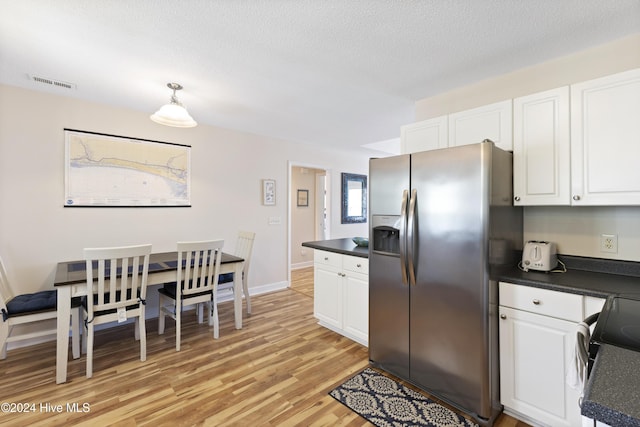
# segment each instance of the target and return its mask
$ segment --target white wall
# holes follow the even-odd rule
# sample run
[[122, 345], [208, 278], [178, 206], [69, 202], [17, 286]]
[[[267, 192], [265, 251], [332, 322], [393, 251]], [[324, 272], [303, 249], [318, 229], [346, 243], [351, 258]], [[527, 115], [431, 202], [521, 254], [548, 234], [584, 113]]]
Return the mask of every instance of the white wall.
[[[605, 45], [597, 46], [582, 52], [530, 67], [441, 94], [416, 101], [416, 120], [419, 121], [491, 103], [496, 102], [640, 67], [640, 33]], [[640, 215], [640, 207], [527, 207], [524, 212], [524, 240], [546, 240], [557, 241], [559, 253], [572, 255], [623, 260], [640, 261], [640, 231], [637, 226]], [[600, 252], [600, 237], [602, 233], [618, 235], [618, 254]]]
[[[153, 123], [145, 113], [91, 103], [70, 98], [0, 85], [0, 254], [7, 266], [14, 291], [22, 293], [51, 288], [57, 261], [81, 259], [83, 247], [152, 243], [154, 251], [173, 251], [177, 240], [224, 238], [226, 250], [233, 251], [237, 230], [251, 230], [257, 232], [248, 283], [253, 293], [287, 285], [288, 161], [326, 165], [337, 178], [332, 177], [332, 203], [331, 222], [332, 237], [367, 235], [367, 224], [340, 225], [340, 172], [367, 173], [369, 153], [331, 150], [203, 125], [189, 129], [170, 128]], [[192, 208], [64, 208], [64, 128], [74, 129], [191, 145]], [[264, 177], [277, 180], [277, 206], [262, 206], [261, 201], [261, 181]], [[268, 217], [281, 217], [280, 225], [268, 225]]]

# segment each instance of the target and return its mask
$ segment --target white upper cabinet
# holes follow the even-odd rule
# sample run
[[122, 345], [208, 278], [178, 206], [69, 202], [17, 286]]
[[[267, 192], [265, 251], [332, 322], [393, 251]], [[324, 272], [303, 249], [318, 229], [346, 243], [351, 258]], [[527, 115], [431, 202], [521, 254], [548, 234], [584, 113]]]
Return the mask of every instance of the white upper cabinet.
[[447, 147], [448, 141], [448, 129], [447, 124], [448, 122], [447, 115], [406, 125], [401, 127], [401, 154], [407, 154]]
[[571, 149], [572, 205], [640, 205], [640, 169], [638, 161], [640, 157], [640, 69], [637, 69], [577, 84], [571, 86]]
[[513, 104], [513, 125], [514, 205], [569, 205], [571, 201], [570, 188], [571, 184], [570, 161], [570, 151], [569, 86], [559, 88], [514, 99]]
[[472, 144], [481, 142], [486, 139], [492, 140], [499, 148], [509, 151], [513, 150], [512, 137], [512, 100], [506, 100], [497, 103], [491, 104], [468, 110], [463, 111], [449, 115], [448, 119], [449, 127], [449, 146], [456, 146]]

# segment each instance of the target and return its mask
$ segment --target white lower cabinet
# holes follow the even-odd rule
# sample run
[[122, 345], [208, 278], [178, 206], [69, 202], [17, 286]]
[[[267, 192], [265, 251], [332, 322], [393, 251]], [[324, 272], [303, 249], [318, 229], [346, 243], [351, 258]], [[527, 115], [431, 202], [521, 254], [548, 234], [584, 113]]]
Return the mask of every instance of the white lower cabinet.
[[368, 259], [325, 251], [314, 250], [314, 314], [320, 324], [353, 340], [363, 345], [368, 346], [368, 309], [369, 305], [368, 294]]
[[500, 305], [499, 309], [500, 371], [501, 402], [504, 406], [506, 412], [536, 425], [579, 427], [583, 424], [579, 404], [580, 391], [572, 388], [565, 381], [574, 355], [575, 337], [578, 323], [583, 319], [583, 296], [541, 289], [501, 282], [499, 290]]

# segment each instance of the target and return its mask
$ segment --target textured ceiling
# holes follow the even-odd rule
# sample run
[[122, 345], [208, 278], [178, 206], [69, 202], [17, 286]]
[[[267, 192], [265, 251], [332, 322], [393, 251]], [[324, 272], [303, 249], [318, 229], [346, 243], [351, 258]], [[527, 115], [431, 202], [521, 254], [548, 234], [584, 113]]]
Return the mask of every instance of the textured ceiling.
[[[0, 83], [152, 113], [171, 97], [166, 82], [177, 81], [186, 88], [177, 94], [198, 123], [252, 132], [297, 142], [352, 147], [398, 138], [400, 126], [413, 121], [415, 100], [614, 40], [640, 31], [640, 0], [182, 0], [0, 0]], [[30, 74], [75, 84], [71, 90], [30, 81]]]

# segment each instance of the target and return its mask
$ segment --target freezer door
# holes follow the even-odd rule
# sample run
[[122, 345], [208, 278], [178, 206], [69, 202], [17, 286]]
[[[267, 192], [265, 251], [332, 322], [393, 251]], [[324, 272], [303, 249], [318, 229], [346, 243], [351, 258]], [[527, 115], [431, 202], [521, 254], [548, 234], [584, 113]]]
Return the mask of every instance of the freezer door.
[[411, 185], [416, 194], [414, 204], [416, 222], [413, 224], [415, 239], [413, 246], [415, 284], [410, 287], [410, 351], [411, 381], [460, 408], [487, 418], [491, 415], [490, 381], [488, 313], [488, 277], [487, 248], [491, 154], [493, 143], [464, 146], [413, 154], [412, 160]]
[[402, 201], [403, 191], [409, 189], [410, 155], [402, 155], [378, 159], [370, 159], [369, 166], [369, 192], [370, 196], [369, 205], [370, 215], [401, 215], [400, 209]]
[[374, 159], [370, 161], [369, 179], [371, 226], [370, 235], [374, 238], [386, 238], [390, 242], [370, 242], [369, 265], [369, 357], [372, 364], [404, 378], [409, 377], [409, 285], [403, 282], [403, 270], [402, 257], [404, 250], [402, 238], [395, 239], [395, 229], [400, 233], [405, 229], [403, 224], [394, 225], [398, 220], [406, 222], [406, 216], [402, 215], [403, 194], [408, 193], [410, 157], [406, 155], [380, 159]]

